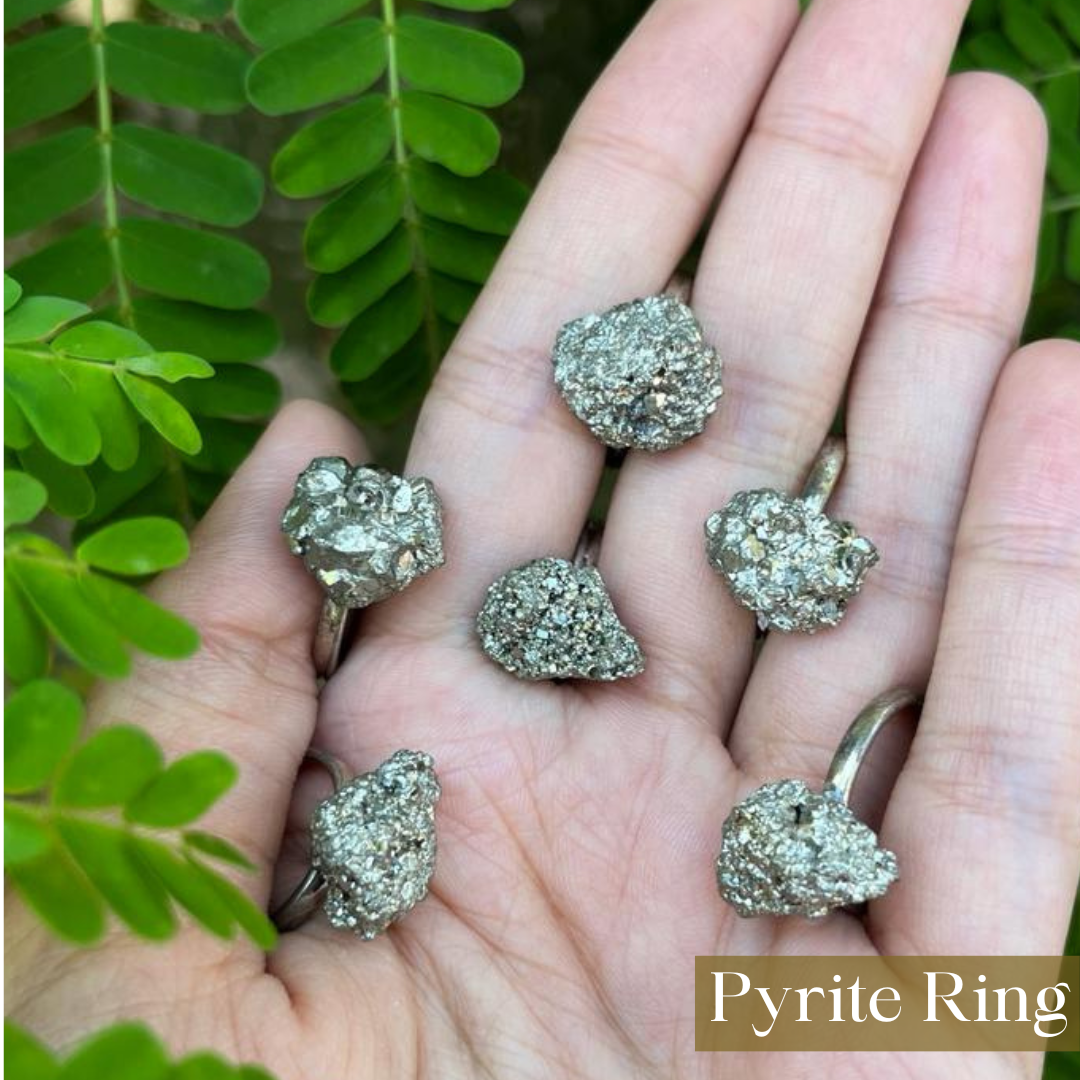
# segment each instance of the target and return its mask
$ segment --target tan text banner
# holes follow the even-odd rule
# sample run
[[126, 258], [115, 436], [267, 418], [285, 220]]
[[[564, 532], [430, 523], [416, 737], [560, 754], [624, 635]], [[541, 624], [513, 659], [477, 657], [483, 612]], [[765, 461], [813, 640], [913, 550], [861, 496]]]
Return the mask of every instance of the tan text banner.
[[706, 1051], [790, 1050], [843, 1051], [916, 1050], [1011, 1051], [1080, 1049], [1080, 957], [701, 957], [696, 957], [695, 1014], [696, 1049]]

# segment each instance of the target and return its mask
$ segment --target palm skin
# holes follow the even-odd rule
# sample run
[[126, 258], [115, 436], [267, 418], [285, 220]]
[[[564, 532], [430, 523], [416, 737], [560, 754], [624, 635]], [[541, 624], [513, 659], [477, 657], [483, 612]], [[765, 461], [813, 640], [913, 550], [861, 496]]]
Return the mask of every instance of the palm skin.
[[[321, 405], [287, 407], [197, 531], [190, 563], [156, 583], [157, 597], [198, 624], [204, 647], [187, 663], [143, 663], [132, 679], [97, 693], [93, 723], [137, 719], [174, 753], [213, 744], [241, 762], [239, 788], [209, 823], [268, 868], [250, 885], [261, 904], [283, 895], [303, 868], [303, 821], [327, 780], [300, 762], [310, 741], [362, 772], [403, 746], [432, 753], [442, 782], [438, 864], [429, 898], [376, 942], [355, 941], [316, 918], [265, 957], [243, 942], [227, 947], [192, 929], [162, 948], [117, 935], [92, 952], [60, 950], [19, 910], [9, 918], [9, 1005], [15, 1017], [58, 1046], [116, 1017], [143, 1016], [179, 1050], [207, 1046], [268, 1066], [281, 1080], [729, 1076], [1034, 1077], [1038, 1056], [697, 1054], [693, 1048], [693, 956], [703, 954], [1046, 954], [1060, 950], [1079, 866], [1080, 681], [1061, 644], [1080, 633], [1080, 353], [1056, 341], [1013, 352], [1030, 285], [1045, 146], [1037, 109], [1019, 88], [991, 76], [944, 77], [964, 3], [818, 0], [800, 25], [788, 0], [659, 0], [590, 96], [428, 396], [406, 471], [433, 478], [447, 507], [447, 566], [361, 618], [358, 643], [320, 695], [309, 656], [320, 597], [276, 529], [296, 473], [316, 454], [366, 455], [353, 427]], [[696, 278], [693, 306], [725, 359], [725, 398], [703, 437], [670, 454], [626, 460], [609, 514], [599, 568], [648, 659], [645, 675], [619, 685], [519, 684], [481, 656], [470, 624], [490, 580], [525, 559], [572, 551], [602, 466], [602, 453], [554, 395], [546, 353], [561, 321], [662, 287], [724, 182]], [[740, 920], [717, 896], [714, 867], [723, 819], [736, 801], [764, 780], [797, 775], [818, 786], [847, 723], [874, 694], [901, 683], [927, 692], [914, 742], [899, 731], [877, 747], [855, 800], [900, 860], [902, 879], [864, 918]], [[773, 635], [755, 655], [752, 617], [731, 601], [703, 558], [700, 524], [736, 489], [798, 487], [847, 383], [849, 466], [831, 507], [876, 540], [883, 558], [841, 626], [808, 639]]]

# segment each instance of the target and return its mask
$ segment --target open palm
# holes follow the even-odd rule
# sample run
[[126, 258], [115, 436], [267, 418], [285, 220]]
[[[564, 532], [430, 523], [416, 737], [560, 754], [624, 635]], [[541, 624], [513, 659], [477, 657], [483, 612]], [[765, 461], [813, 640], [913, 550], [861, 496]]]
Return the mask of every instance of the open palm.
[[[204, 648], [186, 664], [146, 662], [132, 679], [96, 695], [95, 723], [138, 719], [175, 752], [212, 744], [242, 762], [242, 781], [213, 824], [269, 868], [254, 887], [262, 904], [302, 872], [302, 821], [327, 781], [299, 764], [312, 740], [362, 772], [403, 746], [434, 755], [445, 793], [438, 810], [439, 860], [429, 899], [377, 942], [361, 942], [314, 919], [267, 958], [246, 944], [226, 946], [192, 930], [162, 948], [118, 936], [91, 952], [56, 949], [18, 912], [11, 917], [12, 1012], [50, 1042], [64, 1043], [116, 1016], [142, 1015], [178, 1047], [214, 1046], [292, 1079], [647, 1077], [860, 1073], [859, 1060], [695, 1054], [693, 1049], [693, 956], [728, 953], [1045, 953], [1060, 950], [1080, 857], [1080, 681], [1067, 653], [1080, 630], [1080, 350], [1061, 342], [1032, 345], [1011, 356], [1029, 290], [1039, 206], [1044, 133], [1037, 107], [1017, 86], [992, 75], [944, 76], [966, 4], [954, 0], [818, 0], [796, 29], [795, 0], [659, 0], [587, 100], [438, 378], [421, 417], [407, 472], [433, 478], [447, 507], [447, 566], [362, 617], [358, 644], [319, 697], [309, 652], [321, 595], [276, 530], [295, 475], [315, 454], [365, 455], [348, 422], [318, 404], [286, 408], [200, 527], [190, 564], [157, 583], [158, 597], [198, 623]], [[644, 676], [614, 686], [518, 683], [480, 655], [471, 624], [488, 582], [521, 561], [572, 551], [596, 487], [604, 455], [553, 392], [548, 350], [563, 321], [662, 288], [707, 215], [713, 214], [692, 293], [695, 310], [725, 361], [725, 396], [705, 435], [672, 453], [626, 460], [611, 505], [599, 567], [648, 660]], [[729, 807], [762, 780], [791, 775], [819, 784], [845, 725], [874, 694], [900, 683], [927, 689], [926, 706], [909, 753], [901, 732], [883, 741], [859, 787], [863, 810], [901, 860], [902, 880], [860, 920], [740, 920], [716, 895], [713, 864]], [[752, 617], [733, 603], [704, 560], [701, 522], [739, 488], [798, 486], [847, 387], [848, 466], [831, 508], [876, 541], [883, 558], [841, 627], [809, 638], [773, 636], [754, 654]], [[921, 1057], [919, 1076], [1024, 1076], [1039, 1068], [1034, 1054], [973, 1062]], [[915, 1061], [875, 1060], [875, 1076], [909, 1076]]]

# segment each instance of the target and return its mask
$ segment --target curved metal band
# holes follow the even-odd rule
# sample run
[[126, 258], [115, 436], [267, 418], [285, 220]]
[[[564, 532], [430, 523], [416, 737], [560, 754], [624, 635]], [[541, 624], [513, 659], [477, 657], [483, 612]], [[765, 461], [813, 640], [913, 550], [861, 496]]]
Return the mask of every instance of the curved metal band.
[[326, 680], [338, 669], [352, 610], [341, 605], [326, 596], [323, 603], [312, 649], [312, 655], [316, 674]]
[[665, 295], [671, 296], [681, 301], [685, 304], [689, 304], [693, 282], [691, 277], [678, 269], [669, 280], [663, 291]]
[[920, 705], [921, 696], [908, 688], [898, 688], [882, 694], [872, 700], [858, 715], [847, 730], [833, 758], [824, 785], [824, 794], [837, 798], [846, 805], [861, 767], [874, 741], [887, 722], [909, 707]]
[[[328, 885], [319, 870], [311, 866], [283, 903], [271, 913], [271, 920], [281, 933], [297, 929], [312, 917], [320, 906]], [[344, 765], [336, 758], [322, 750], [309, 748], [305, 755], [305, 759], [313, 761], [323, 766], [331, 776], [335, 792], [341, 789], [349, 780]]]
[[583, 528], [578, 540], [572, 560], [575, 567], [595, 567], [598, 563], [601, 544], [602, 544], [604, 528], [603, 523], [590, 519]]
[[829, 436], [822, 445], [813, 463], [809, 474], [800, 495], [801, 500], [818, 512], [823, 511], [840, 477], [846, 457], [846, 441], [841, 437]]

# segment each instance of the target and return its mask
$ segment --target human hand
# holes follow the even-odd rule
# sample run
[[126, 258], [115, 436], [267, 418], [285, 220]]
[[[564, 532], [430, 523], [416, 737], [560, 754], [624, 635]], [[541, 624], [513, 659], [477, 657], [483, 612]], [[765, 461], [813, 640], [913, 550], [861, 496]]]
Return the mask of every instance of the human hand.
[[[1026, 308], [1038, 221], [1044, 136], [1037, 107], [1018, 86], [986, 74], [943, 79], [965, 6], [957, 0], [818, 0], [797, 29], [794, 0], [659, 0], [588, 98], [439, 375], [420, 420], [407, 471], [434, 479], [447, 507], [447, 566], [362, 617], [360, 641], [319, 697], [309, 657], [321, 595], [277, 531], [296, 473], [316, 454], [366, 455], [352, 426], [320, 405], [287, 407], [197, 531], [190, 563], [156, 583], [156, 597], [199, 625], [204, 647], [187, 663], [143, 662], [133, 678], [98, 691], [93, 722], [139, 721], [174, 753], [216, 745], [242, 764], [239, 787], [210, 824], [260, 861], [257, 902], [266, 904], [302, 752], [313, 741], [363, 772], [402, 746], [432, 753], [445, 791], [437, 813], [440, 858], [429, 899], [380, 940], [363, 943], [314, 919], [266, 958], [248, 943], [224, 945], [194, 929], [159, 947], [118, 935], [92, 951], [60, 950], [19, 910], [9, 915], [12, 1014], [55, 1045], [120, 1016], [142, 1016], [179, 1048], [211, 1046], [293, 1078], [628, 1077], [860, 1074], [856, 1059], [694, 1054], [691, 959], [697, 954], [1052, 953], [1060, 949], [1080, 861], [1080, 684], [1068, 644], [1080, 635], [1080, 349], [1060, 342], [1028, 346], [1010, 357]], [[516, 682], [480, 655], [471, 624], [488, 582], [533, 556], [570, 553], [587, 514], [604, 455], [554, 393], [548, 350], [565, 320], [663, 287], [724, 184], [696, 276], [693, 307], [725, 361], [725, 397], [703, 436], [672, 453], [626, 460], [611, 507], [600, 565], [620, 613], [648, 656], [645, 675], [618, 685], [533, 685]], [[900, 683], [928, 689], [922, 720], [901, 772], [903, 739], [883, 737], [860, 786], [902, 866], [903, 878], [860, 919], [741, 921], [716, 895], [713, 863], [730, 806], [761, 781], [794, 774], [819, 784], [846, 724], [875, 693]], [[848, 377], [848, 467], [830, 509], [875, 540], [883, 557], [841, 627], [808, 638], [771, 636], [755, 660], [752, 616], [734, 604], [703, 558], [700, 523], [739, 488], [797, 486], [827, 431]], [[1035, 1075], [1037, 1055], [917, 1060], [920, 1077]], [[322, 780], [305, 771], [291, 816], [297, 832]], [[288, 844], [278, 869], [278, 893], [300, 873], [303, 853]], [[910, 1076], [915, 1062], [882, 1055], [875, 1076]]]

